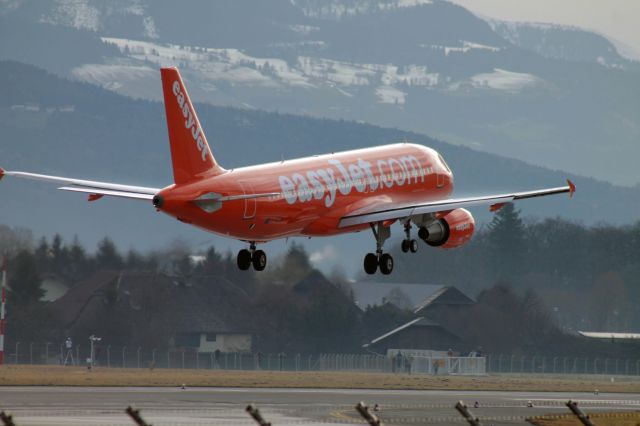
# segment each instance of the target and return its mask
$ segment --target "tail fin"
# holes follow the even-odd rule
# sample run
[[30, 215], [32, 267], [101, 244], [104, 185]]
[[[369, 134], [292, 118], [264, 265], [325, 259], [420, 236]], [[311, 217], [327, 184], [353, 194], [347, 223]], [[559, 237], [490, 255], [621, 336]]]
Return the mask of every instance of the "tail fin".
[[177, 68], [162, 68], [161, 73], [167, 122], [175, 183], [184, 183], [219, 174], [226, 171], [218, 165], [212, 154], [207, 141], [185, 87]]

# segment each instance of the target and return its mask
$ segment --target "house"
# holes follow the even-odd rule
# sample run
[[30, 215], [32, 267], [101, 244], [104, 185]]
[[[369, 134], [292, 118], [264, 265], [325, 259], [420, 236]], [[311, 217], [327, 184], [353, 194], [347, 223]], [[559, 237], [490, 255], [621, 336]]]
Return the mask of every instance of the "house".
[[379, 306], [387, 303], [391, 303], [402, 309], [414, 310], [419, 306], [422, 301], [439, 290], [444, 286], [439, 285], [404, 283], [386, 283], [380, 282], [358, 281], [350, 284], [355, 303], [363, 312], [369, 306]]
[[254, 337], [257, 329], [246, 307], [249, 303], [249, 298], [243, 290], [226, 280], [216, 277], [206, 276], [192, 277], [185, 281], [161, 273], [101, 271], [75, 286], [59, 299], [51, 303], [52, 311], [60, 326], [61, 337], [68, 335], [83, 339], [92, 334], [102, 336], [104, 344], [183, 348], [205, 352], [238, 352], [251, 351]]
[[[385, 353], [390, 349], [446, 351], [452, 348], [457, 351], [465, 348], [464, 335], [452, 326], [447, 318], [464, 316], [466, 310], [474, 305], [475, 301], [455, 287], [438, 285], [408, 284], [378, 283], [357, 283], [354, 287], [354, 298], [365, 301], [369, 305], [381, 303], [387, 303], [398, 307], [397, 298], [398, 291], [405, 295], [404, 301], [406, 308], [412, 310], [416, 317], [374, 338], [363, 346], [379, 353]], [[396, 297], [389, 297], [395, 293]]]
[[475, 301], [456, 288], [451, 286], [413, 283], [388, 283], [363, 281], [351, 283], [355, 304], [364, 311], [368, 306], [382, 305], [389, 302], [402, 309], [412, 310], [416, 313], [441, 306], [458, 307], [473, 305]]
[[429, 295], [414, 309], [414, 313], [423, 315], [444, 309], [456, 309], [468, 307], [474, 305], [476, 302], [454, 286], [441, 286], [435, 292]]
[[377, 352], [386, 354], [389, 349], [446, 351], [451, 348], [458, 348], [462, 342], [462, 339], [438, 323], [428, 318], [420, 316], [374, 339], [362, 347], [364, 347]]

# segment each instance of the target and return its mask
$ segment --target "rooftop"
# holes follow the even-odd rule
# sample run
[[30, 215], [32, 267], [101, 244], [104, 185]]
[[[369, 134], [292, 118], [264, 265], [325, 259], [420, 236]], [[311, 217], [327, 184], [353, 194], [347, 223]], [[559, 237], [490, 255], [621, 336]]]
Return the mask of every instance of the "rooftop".
[[431, 284], [403, 283], [387, 283], [362, 281], [360, 282], [351, 283], [355, 302], [360, 309], [364, 310], [369, 306], [382, 305], [386, 303], [391, 303], [400, 308], [411, 310], [417, 313], [429, 306], [436, 305], [471, 305], [476, 302], [455, 287]]

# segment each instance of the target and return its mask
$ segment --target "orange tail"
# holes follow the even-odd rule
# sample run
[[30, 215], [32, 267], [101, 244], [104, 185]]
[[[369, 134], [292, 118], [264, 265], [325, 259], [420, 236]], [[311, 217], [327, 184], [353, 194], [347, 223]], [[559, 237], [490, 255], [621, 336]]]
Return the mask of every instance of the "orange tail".
[[212, 154], [205, 136], [178, 70], [173, 68], [162, 68], [161, 73], [167, 122], [175, 183], [180, 184], [219, 174], [226, 171], [218, 165]]

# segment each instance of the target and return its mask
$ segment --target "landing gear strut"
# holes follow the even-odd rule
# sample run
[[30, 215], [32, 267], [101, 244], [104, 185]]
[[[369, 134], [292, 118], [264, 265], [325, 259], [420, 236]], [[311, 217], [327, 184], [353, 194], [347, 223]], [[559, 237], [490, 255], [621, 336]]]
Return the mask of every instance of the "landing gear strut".
[[253, 264], [253, 268], [257, 271], [261, 271], [265, 269], [267, 263], [267, 259], [265, 251], [260, 250], [256, 250], [256, 246], [255, 242], [250, 242], [250, 249], [243, 249], [238, 252], [237, 261], [238, 268], [241, 270], [248, 270]]
[[394, 264], [393, 257], [387, 253], [383, 253], [383, 244], [390, 236], [390, 228], [383, 226], [382, 222], [378, 222], [376, 225], [370, 224], [373, 233], [376, 240], [376, 253], [368, 253], [364, 259], [364, 269], [367, 274], [374, 274], [379, 267], [381, 273], [387, 275], [392, 272]]
[[418, 244], [417, 240], [411, 238], [411, 224], [408, 220], [404, 225], [404, 229], [406, 237], [402, 242], [401, 247], [402, 251], [406, 253], [407, 252], [411, 251], [412, 253], [416, 253], [418, 249]]

